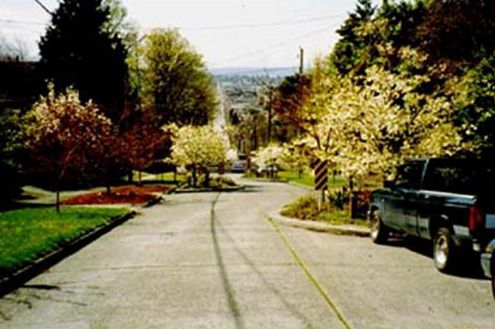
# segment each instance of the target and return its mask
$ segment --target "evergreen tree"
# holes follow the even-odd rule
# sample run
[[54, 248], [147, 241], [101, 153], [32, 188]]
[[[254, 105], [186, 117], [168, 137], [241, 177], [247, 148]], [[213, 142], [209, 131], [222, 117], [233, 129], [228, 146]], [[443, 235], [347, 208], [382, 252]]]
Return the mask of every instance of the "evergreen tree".
[[361, 51], [369, 43], [357, 34], [357, 30], [363, 23], [372, 19], [376, 11], [376, 7], [373, 6], [371, 0], [358, 0], [355, 11], [349, 14], [349, 16], [341, 27], [336, 32], [342, 37], [335, 46], [333, 53], [331, 56], [331, 63], [341, 75], [345, 75], [351, 71], [359, 60]]
[[119, 34], [110, 29], [116, 25], [112, 23], [112, 16], [113, 10], [108, 1], [100, 0], [63, 0], [53, 15], [50, 25], [39, 43], [42, 67], [46, 78], [54, 81], [57, 87], [61, 89], [71, 86], [80, 91], [80, 95], [83, 101], [93, 99], [110, 119], [116, 124], [119, 120], [123, 109], [126, 92], [127, 70], [126, 60], [127, 50]]

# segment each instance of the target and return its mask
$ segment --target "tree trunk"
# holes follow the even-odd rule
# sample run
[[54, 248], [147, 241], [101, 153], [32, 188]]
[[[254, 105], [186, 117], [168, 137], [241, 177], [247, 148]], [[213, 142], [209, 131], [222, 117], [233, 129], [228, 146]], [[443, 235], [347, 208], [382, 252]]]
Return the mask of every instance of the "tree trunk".
[[192, 187], [196, 187], [197, 185], [197, 179], [196, 164], [193, 164], [192, 167]]
[[349, 199], [349, 209], [351, 217], [352, 218], [353, 218], [354, 210], [354, 199], [353, 201], [354, 195], [353, 191], [354, 189], [354, 185], [353, 178], [351, 175], [349, 178]]
[[59, 213], [60, 213], [60, 192], [58, 187], [57, 186], [56, 195], [56, 212]]
[[60, 182], [61, 178], [59, 178], [57, 179], [56, 188], [56, 212], [59, 213], [60, 213]]
[[109, 196], [110, 195], [112, 191], [111, 190], [111, 182], [109, 170], [107, 170], [106, 173], [105, 177], [106, 185], [106, 192]]
[[205, 175], [205, 187], [209, 187], [210, 183], [210, 174], [208, 170], [206, 168]]

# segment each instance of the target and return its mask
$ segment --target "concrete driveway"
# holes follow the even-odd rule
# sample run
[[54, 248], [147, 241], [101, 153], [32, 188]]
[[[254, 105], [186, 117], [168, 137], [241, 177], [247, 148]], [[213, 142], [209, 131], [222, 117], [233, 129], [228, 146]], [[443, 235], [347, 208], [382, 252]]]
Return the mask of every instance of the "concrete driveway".
[[280, 226], [268, 220], [266, 215], [277, 211], [285, 203], [308, 191], [285, 184], [250, 183], [244, 192], [228, 193], [184, 194], [168, 196], [165, 203], [142, 211], [142, 215], [126, 223], [79, 252], [0, 300], [0, 328], [278, 328], [495, 328], [495, 306], [490, 295], [490, 283], [486, 280], [448, 276], [436, 272], [429, 257], [401, 246], [376, 246], [364, 238], [335, 236]]

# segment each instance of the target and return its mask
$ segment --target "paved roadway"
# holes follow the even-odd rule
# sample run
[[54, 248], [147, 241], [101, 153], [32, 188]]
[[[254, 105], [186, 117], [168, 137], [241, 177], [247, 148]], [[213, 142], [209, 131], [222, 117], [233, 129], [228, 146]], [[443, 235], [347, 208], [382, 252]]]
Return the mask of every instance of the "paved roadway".
[[491, 296], [489, 281], [474, 278], [450, 276], [438, 273], [433, 267], [431, 259], [419, 248], [399, 242], [389, 246], [375, 246], [365, 238], [337, 236], [281, 226], [269, 221], [265, 215], [278, 211], [281, 205], [307, 191], [283, 184], [250, 183], [245, 192], [171, 195], [163, 204], [142, 211], [142, 215], [128, 222], [31, 281], [18, 290], [0, 299], [0, 328], [78, 328], [161, 328], [277, 328], [495, 328], [495, 304]]

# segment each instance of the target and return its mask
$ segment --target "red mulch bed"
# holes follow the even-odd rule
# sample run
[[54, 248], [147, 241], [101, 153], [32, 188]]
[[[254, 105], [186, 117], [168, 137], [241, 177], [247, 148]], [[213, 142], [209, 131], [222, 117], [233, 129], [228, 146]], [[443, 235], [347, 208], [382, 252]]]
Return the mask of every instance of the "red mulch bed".
[[155, 185], [153, 186], [124, 186], [112, 188], [111, 194], [107, 194], [106, 192], [90, 193], [71, 198], [62, 203], [66, 205], [83, 205], [116, 204], [144, 204], [154, 199], [155, 197], [154, 193], [167, 193], [171, 188], [170, 186], [160, 185]]

